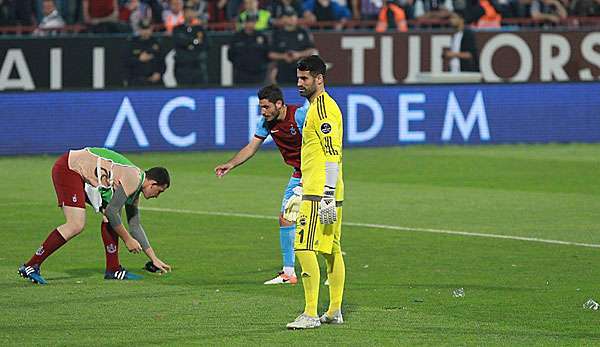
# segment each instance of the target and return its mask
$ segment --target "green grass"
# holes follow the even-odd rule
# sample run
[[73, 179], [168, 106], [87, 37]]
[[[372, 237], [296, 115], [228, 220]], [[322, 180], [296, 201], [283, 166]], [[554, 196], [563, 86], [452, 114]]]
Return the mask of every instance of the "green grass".
[[[158, 256], [175, 267], [173, 272], [164, 276], [147, 275], [139, 282], [110, 282], [102, 280], [104, 258], [99, 229], [100, 217], [89, 212], [86, 230], [48, 259], [42, 270], [50, 285], [37, 287], [15, 276], [17, 266], [30, 257], [49, 232], [64, 221], [57, 207], [49, 173], [56, 156], [14, 157], [0, 158], [0, 180], [2, 184], [0, 262], [0, 345], [121, 345], [128, 344], [309, 345], [600, 345], [600, 312], [582, 309], [582, 304], [590, 298], [600, 301], [600, 249], [523, 241], [350, 226], [343, 228], [342, 245], [346, 253], [347, 281], [343, 307], [347, 323], [342, 326], [324, 326], [314, 331], [287, 331], [283, 327], [303, 310], [303, 286], [268, 287], [261, 284], [280, 268], [277, 220], [213, 215], [204, 212], [228, 212], [276, 217], [283, 189], [290, 174], [276, 151], [264, 151], [223, 179], [214, 178], [213, 166], [230, 158], [233, 152], [141, 154], [127, 156], [142, 167], [164, 165], [172, 172], [173, 187], [158, 200], [142, 201], [143, 206], [195, 211], [199, 214], [142, 210], [142, 221]], [[600, 209], [600, 145], [524, 145], [516, 146], [446, 147], [423, 146], [383, 149], [345, 149], [344, 158], [346, 189], [344, 220], [348, 222], [484, 233], [600, 244], [598, 217]], [[146, 257], [122, 252], [122, 264], [140, 272]], [[320, 313], [327, 304], [327, 287], [321, 287]], [[464, 288], [464, 298], [452, 297], [455, 288]]]

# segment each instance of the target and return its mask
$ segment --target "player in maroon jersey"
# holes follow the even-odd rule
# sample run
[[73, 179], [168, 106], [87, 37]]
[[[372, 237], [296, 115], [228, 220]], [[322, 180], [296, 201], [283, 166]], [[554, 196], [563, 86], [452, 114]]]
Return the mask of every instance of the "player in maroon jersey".
[[293, 168], [293, 172], [284, 192], [279, 218], [280, 232], [280, 243], [283, 260], [283, 270], [274, 278], [264, 284], [296, 284], [297, 280], [294, 269], [294, 251], [295, 221], [298, 211], [292, 208], [292, 199], [298, 199], [301, 195], [301, 188], [300, 153], [302, 142], [301, 134], [307, 108], [294, 105], [286, 105], [283, 98], [283, 94], [280, 88], [274, 85], [270, 85], [259, 90], [258, 95], [262, 117], [258, 121], [255, 134], [248, 144], [243, 148], [229, 161], [216, 167], [215, 172], [218, 177], [222, 177], [234, 168], [244, 163], [256, 153], [267, 137], [271, 136], [280, 151], [285, 163]]

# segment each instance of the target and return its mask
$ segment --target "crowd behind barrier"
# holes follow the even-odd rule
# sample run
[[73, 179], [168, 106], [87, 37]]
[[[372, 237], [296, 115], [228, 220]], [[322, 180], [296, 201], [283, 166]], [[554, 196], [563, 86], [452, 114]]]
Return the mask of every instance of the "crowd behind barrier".
[[[61, 67], [62, 43], [67, 52], [64, 59], [72, 59], [68, 40], [99, 34], [93, 38], [111, 37], [118, 40], [106, 54], [111, 63], [107, 69], [115, 73], [112, 64], [119, 65], [120, 85], [125, 87], [206, 86], [211, 84], [234, 85], [274, 83], [289, 85], [296, 83], [296, 62], [313, 54], [323, 53], [334, 68], [327, 73], [333, 82], [354, 84], [373, 83], [393, 84], [401, 80], [410, 83], [422, 83], [419, 72], [430, 72], [426, 80], [438, 80], [440, 73], [468, 74], [468, 81], [538, 81], [595, 80], [600, 63], [594, 47], [598, 45], [595, 32], [600, 25], [600, 0], [568, 0], [262, 0], [0, 0], [0, 32], [8, 39], [0, 53], [0, 89], [34, 89], [30, 73], [23, 68], [28, 60], [40, 60], [31, 56], [32, 41], [40, 42], [39, 49], [45, 49], [42, 40], [22, 41], [21, 37], [45, 37], [54, 43], [51, 56], [55, 72]], [[432, 32], [442, 35], [424, 46], [424, 54], [430, 57], [422, 62], [420, 50], [413, 50], [411, 59], [391, 47], [395, 45], [419, 46]], [[106, 85], [98, 72], [102, 68], [99, 47], [94, 47], [94, 88]], [[374, 59], [373, 53], [381, 55], [378, 72], [363, 61], [361, 50], [374, 48], [369, 59]], [[377, 47], [373, 37], [348, 37], [326, 42], [328, 35], [380, 35]], [[51, 76], [48, 86], [56, 90], [64, 87], [60, 72]], [[352, 59], [339, 60], [335, 49], [352, 51]], [[510, 72], [497, 63], [498, 58], [519, 69]], [[511, 46], [516, 52], [506, 53], [502, 46]], [[546, 35], [542, 32], [553, 32], [562, 37]], [[85, 61], [77, 65], [86, 72]], [[368, 81], [374, 76], [382, 76], [380, 80]], [[34, 76], [47, 76], [42, 70]], [[415, 33], [408, 38], [403, 32]], [[86, 50], [80, 46], [79, 55]]]
[[248, 14], [256, 15], [258, 19], [256, 25], [257, 32], [282, 26], [281, 17], [290, 12], [297, 16], [299, 25], [312, 30], [346, 30], [403, 31], [442, 28], [450, 27], [449, 17], [455, 13], [463, 16], [468, 26], [473, 29], [487, 29], [507, 30], [525, 28], [555, 28], [564, 29], [600, 27], [600, 0], [387, 0], [0, 0], [0, 33], [18, 35], [49, 35], [91, 33], [135, 33], [143, 21], [149, 21], [155, 30], [170, 34], [174, 27], [183, 23], [185, 10], [189, 8], [195, 12], [198, 24], [211, 31], [241, 31], [242, 23]]

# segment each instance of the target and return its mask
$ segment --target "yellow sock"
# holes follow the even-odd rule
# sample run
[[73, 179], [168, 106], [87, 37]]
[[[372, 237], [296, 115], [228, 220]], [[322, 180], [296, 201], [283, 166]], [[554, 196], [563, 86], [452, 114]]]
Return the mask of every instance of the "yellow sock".
[[304, 313], [312, 317], [317, 317], [317, 308], [319, 292], [320, 271], [316, 254], [314, 251], [297, 251], [296, 256], [302, 269], [302, 279], [305, 296], [305, 309]]
[[329, 292], [330, 298], [329, 307], [327, 313], [328, 317], [332, 317], [336, 311], [341, 309], [342, 300], [345, 280], [345, 266], [342, 254], [341, 252], [335, 252], [331, 254], [323, 254], [326, 260], [329, 283]]

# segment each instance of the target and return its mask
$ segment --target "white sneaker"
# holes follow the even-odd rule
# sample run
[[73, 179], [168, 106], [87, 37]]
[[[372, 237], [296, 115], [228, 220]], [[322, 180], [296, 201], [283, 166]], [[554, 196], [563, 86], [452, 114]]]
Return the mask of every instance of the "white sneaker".
[[342, 324], [344, 323], [342, 315], [341, 310], [337, 310], [334, 314], [333, 317], [329, 317], [326, 312], [319, 318], [320, 322], [324, 324]]
[[321, 324], [321, 322], [318, 317], [311, 317], [303, 313], [299, 316], [292, 322], [287, 324], [286, 327], [289, 329], [294, 329], [292, 330], [301, 329], [310, 329], [319, 327]]
[[297, 284], [298, 280], [295, 274], [290, 276], [285, 274], [284, 272], [280, 272], [277, 274], [279, 275], [274, 278], [263, 283], [266, 285], [283, 284]]

